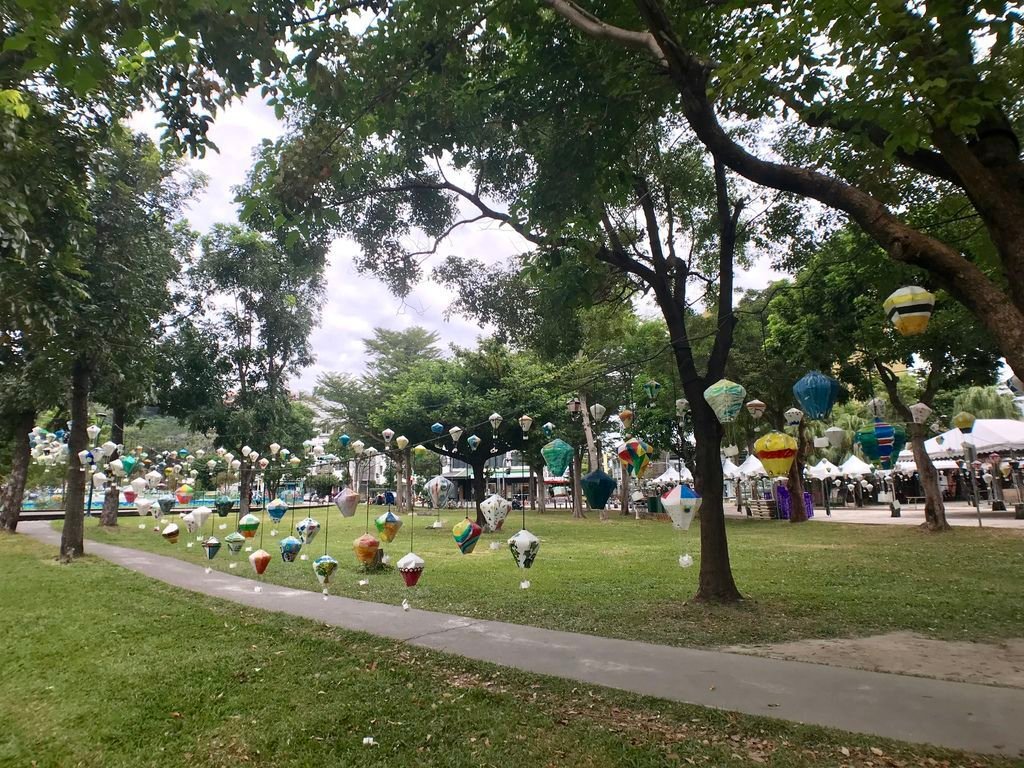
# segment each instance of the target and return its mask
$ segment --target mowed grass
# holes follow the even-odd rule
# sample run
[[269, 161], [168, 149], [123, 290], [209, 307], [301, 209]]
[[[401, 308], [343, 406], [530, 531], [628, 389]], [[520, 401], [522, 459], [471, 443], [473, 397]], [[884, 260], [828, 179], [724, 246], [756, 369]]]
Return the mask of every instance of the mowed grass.
[[[685, 535], [672, 530], [668, 523], [627, 518], [572, 520], [566, 512], [527, 515], [527, 527], [541, 539], [540, 553], [530, 571], [516, 568], [506, 541], [521, 525], [520, 515], [511, 515], [500, 534], [484, 534], [472, 555], [461, 555], [449, 532], [463, 514], [451, 510], [444, 514], [444, 530], [425, 530], [435, 517], [425, 512], [406, 522], [396, 541], [385, 546], [393, 564], [409, 550], [409, 528], [415, 527], [414, 549], [427, 563], [418, 587], [407, 589], [398, 573], [362, 574], [352, 551], [353, 539], [365, 532], [365, 504], [354, 519], [345, 519], [332, 507], [311, 512], [327, 529], [306, 550], [309, 560], [287, 564], [279, 556], [279, 541], [290, 532], [291, 513], [278, 525], [264, 521], [262, 547], [275, 556], [264, 578], [289, 587], [319, 590], [311, 562], [326, 550], [341, 563], [332, 592], [395, 605], [407, 598], [415, 607], [463, 615], [657, 643], [697, 646], [769, 642], [812, 637], [860, 636], [895, 630], [911, 630], [940, 639], [982, 640], [1024, 636], [1024, 537], [1015, 531], [960, 528], [937, 536], [910, 527], [800, 524], [770, 521], [729, 521], [728, 530], [734, 575], [746, 601], [732, 608], [694, 604], [699, 566], [699, 531], [696, 523]], [[225, 548], [208, 564], [196, 538], [183, 532], [177, 544], [168, 544], [154, 530], [153, 519], [123, 518], [117, 531], [101, 530], [92, 521], [86, 531], [90, 539], [144, 549], [243, 575], [253, 575], [244, 552], [232, 557]], [[204, 529], [222, 538], [235, 526], [235, 519], [214, 516]], [[682, 552], [693, 554], [695, 566], [681, 569], [677, 560]], [[532, 583], [528, 590], [519, 588], [524, 576]], [[371, 506], [371, 517], [384, 510]], [[299, 508], [296, 522], [307, 513]]]
[[[1010, 766], [1018, 763], [687, 706], [503, 669], [184, 592], [88, 556], [68, 566], [56, 563], [53, 549], [21, 536], [0, 535], [0, 610], [4, 618], [4, 653], [0, 658], [0, 765], [66, 768], [273, 766], [544, 766], [601, 768], [682, 765], [807, 767], [826, 765], [863, 766]], [[363, 746], [369, 736], [377, 746]]]

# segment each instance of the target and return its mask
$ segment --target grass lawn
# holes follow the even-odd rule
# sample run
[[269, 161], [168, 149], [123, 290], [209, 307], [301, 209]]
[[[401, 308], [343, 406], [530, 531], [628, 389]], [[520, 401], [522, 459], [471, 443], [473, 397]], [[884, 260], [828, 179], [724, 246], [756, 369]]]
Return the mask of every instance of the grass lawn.
[[[1011, 766], [1013, 761], [962, 754], [676, 704], [520, 673], [186, 593], [88, 556], [67, 567], [55, 563], [53, 549], [21, 536], [0, 535], [0, 611], [4, 617], [4, 653], [0, 658], [0, 766], [111, 768], [147, 766], [202, 768], [218, 766], [506, 766], [517, 765], [655, 768], [668, 765], [767, 766]], [[370, 736], [378, 746], [362, 744]]]
[[[935, 536], [910, 527], [801, 524], [766, 521], [729, 521], [729, 536], [734, 574], [746, 601], [738, 607], [710, 607], [687, 602], [695, 592], [699, 564], [684, 570], [677, 563], [681, 551], [700, 559], [697, 524], [682, 536], [665, 523], [616, 517], [605, 524], [595, 519], [573, 521], [566, 512], [528, 515], [527, 525], [543, 542], [532, 569], [519, 572], [505, 542], [520, 526], [521, 518], [510, 515], [503, 533], [482, 536], [473, 554], [461, 555], [449, 531], [462, 514], [451, 510], [445, 514], [445, 531], [425, 531], [433, 516], [416, 516], [414, 549], [427, 563], [418, 587], [408, 590], [397, 572], [363, 575], [352, 552], [352, 540], [365, 531], [365, 506], [353, 519], [343, 519], [334, 508], [322, 508], [312, 516], [329, 525], [309, 547], [309, 560], [285, 564], [279, 556], [279, 541], [289, 533], [290, 512], [271, 536], [273, 525], [263, 524], [263, 548], [275, 556], [265, 575], [268, 580], [295, 588], [319, 590], [310, 563], [326, 549], [341, 563], [332, 592], [395, 605], [407, 597], [415, 607], [464, 615], [658, 643], [701, 646], [770, 642], [800, 638], [866, 635], [895, 630], [913, 630], [936, 638], [974, 640], [1019, 637], [1024, 633], [1024, 537], [1015, 531], [961, 528]], [[206, 563], [201, 546], [186, 533], [172, 546], [153, 531], [153, 520], [124, 518], [116, 532], [99, 529], [93, 521], [87, 528], [88, 538]], [[210, 566], [252, 576], [244, 551], [232, 557], [224, 546]], [[393, 564], [409, 550], [409, 520], [393, 544], [385, 545]], [[222, 539], [235, 526], [235, 517], [214, 517], [204, 527]], [[530, 590], [519, 589], [524, 573], [531, 580]]]

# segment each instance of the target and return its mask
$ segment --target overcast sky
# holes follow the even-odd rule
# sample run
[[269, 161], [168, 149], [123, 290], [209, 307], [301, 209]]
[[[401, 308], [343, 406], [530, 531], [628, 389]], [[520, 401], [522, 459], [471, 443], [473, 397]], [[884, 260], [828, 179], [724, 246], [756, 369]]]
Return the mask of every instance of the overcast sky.
[[[483, 332], [479, 326], [455, 315], [446, 321], [444, 313], [455, 297], [442, 286], [427, 282], [418, 287], [404, 302], [390, 294], [376, 278], [358, 274], [351, 261], [356, 245], [339, 240], [332, 249], [326, 275], [326, 300], [320, 324], [313, 332], [312, 343], [317, 359], [316, 364], [295, 374], [292, 388], [310, 391], [322, 371], [362, 372], [363, 364], [362, 340], [377, 326], [397, 330], [417, 325], [436, 331], [445, 344], [471, 345]], [[192, 227], [204, 234], [213, 224], [236, 222], [238, 213], [231, 188], [243, 182], [252, 159], [252, 150], [265, 138], [278, 138], [284, 129], [271, 110], [254, 95], [222, 112], [210, 132], [210, 138], [221, 150], [188, 162], [209, 177], [208, 190], [192, 204], [188, 217]], [[483, 224], [460, 227], [438, 251], [433, 263], [438, 263], [451, 253], [499, 263], [524, 249], [527, 243], [506, 228]], [[779, 277], [764, 262], [751, 271], [737, 276], [738, 287], [764, 287], [769, 280]], [[155, 115], [145, 114], [134, 120], [134, 126], [158, 138]]]

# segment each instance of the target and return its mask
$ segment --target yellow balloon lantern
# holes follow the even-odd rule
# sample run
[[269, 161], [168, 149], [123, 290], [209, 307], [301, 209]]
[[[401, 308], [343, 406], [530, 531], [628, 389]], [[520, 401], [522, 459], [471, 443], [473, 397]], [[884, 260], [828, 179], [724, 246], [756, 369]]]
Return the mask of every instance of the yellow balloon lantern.
[[774, 476], [787, 476], [797, 453], [797, 441], [793, 436], [779, 432], [772, 432], [763, 436], [756, 441], [754, 447], [757, 457], [768, 472]]
[[910, 336], [921, 334], [926, 330], [935, 302], [935, 295], [920, 286], [905, 286], [893, 292], [882, 304], [888, 318], [901, 335]]

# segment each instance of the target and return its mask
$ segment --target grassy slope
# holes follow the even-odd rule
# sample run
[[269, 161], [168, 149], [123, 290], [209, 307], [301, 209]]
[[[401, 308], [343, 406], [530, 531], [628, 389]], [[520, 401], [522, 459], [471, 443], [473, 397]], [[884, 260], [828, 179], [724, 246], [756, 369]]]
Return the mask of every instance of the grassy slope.
[[[703, 645], [768, 642], [795, 638], [864, 635], [903, 628], [942, 638], [976, 640], [1020, 636], [1022, 601], [1019, 575], [1024, 572], [1024, 537], [1016, 532], [959, 528], [939, 536], [904, 527], [809, 524], [797, 525], [766, 521], [730, 521], [729, 536], [734, 574], [747, 600], [741, 607], [714, 608], [686, 603], [695, 591], [698, 568], [681, 569], [676, 561], [683, 550], [699, 556], [698, 529], [679, 536], [667, 523], [626, 519], [572, 521], [565, 513], [528, 516], [528, 527], [543, 540], [539, 556], [528, 574], [533, 587], [519, 590], [520, 576], [504, 542], [520, 525], [518, 517], [508, 519], [504, 534], [484, 535], [473, 554], [461, 556], [449, 533], [457, 513], [448, 513], [444, 532], [423, 530], [432, 518], [417, 517], [415, 549], [427, 562], [419, 588], [409, 591], [395, 572], [371, 576], [364, 587], [351, 548], [352, 539], [365, 531], [363, 507], [354, 519], [345, 520], [335, 511], [314, 513], [323, 525], [329, 513], [329, 551], [341, 563], [334, 592], [395, 605], [407, 597], [417, 607], [471, 616], [668, 644]], [[136, 520], [127, 517], [116, 532], [87, 528], [88, 537], [204, 562], [202, 549], [186, 534], [173, 546], [153, 532], [152, 517], [143, 531]], [[284, 564], [278, 555], [278, 541], [287, 534], [291, 516], [284, 519], [275, 538], [266, 527], [262, 546], [275, 556], [265, 578], [294, 588], [318, 589], [310, 561], [324, 552], [325, 532], [312, 544], [309, 561]], [[237, 573], [252, 574], [244, 554], [232, 558], [224, 547], [211, 565], [225, 571], [234, 560]], [[396, 541], [386, 547], [394, 562], [409, 549], [408, 522]], [[234, 526], [234, 519], [213, 517], [214, 534], [221, 538]]]
[[[192, 768], [254, 764], [269, 766], [585, 766], [589, 767], [690, 765], [851, 766], [1009, 766], [1014, 762], [981, 758], [676, 704], [504, 670], [275, 614], [266, 614], [185, 593], [89, 557], [67, 567], [54, 563], [52, 550], [23, 537], [1, 535], [0, 540], [0, 612], [4, 617], [4, 651], [0, 664], [0, 765]], [[363, 747], [365, 736], [374, 736], [380, 746]]]

